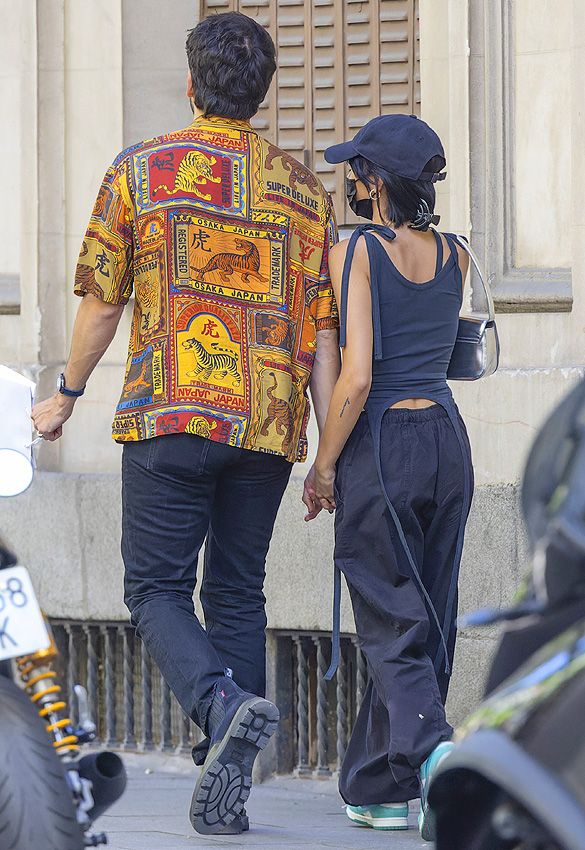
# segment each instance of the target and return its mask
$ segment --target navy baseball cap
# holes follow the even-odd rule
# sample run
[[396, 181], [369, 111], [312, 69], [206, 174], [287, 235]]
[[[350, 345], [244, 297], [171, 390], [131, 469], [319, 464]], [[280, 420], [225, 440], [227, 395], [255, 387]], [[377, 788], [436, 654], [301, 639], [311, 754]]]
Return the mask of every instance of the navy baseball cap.
[[[436, 182], [445, 179], [447, 173], [442, 171], [446, 165], [445, 153], [441, 141], [433, 129], [422, 120], [413, 115], [399, 114], [391, 114], [377, 117], [369, 121], [356, 135], [351, 141], [331, 146], [325, 150], [324, 156], [327, 163], [336, 164], [348, 161], [357, 156], [361, 156], [376, 165], [398, 176], [413, 180], [422, 180]], [[435, 157], [440, 157], [443, 163], [436, 172], [424, 171], [425, 165]]]

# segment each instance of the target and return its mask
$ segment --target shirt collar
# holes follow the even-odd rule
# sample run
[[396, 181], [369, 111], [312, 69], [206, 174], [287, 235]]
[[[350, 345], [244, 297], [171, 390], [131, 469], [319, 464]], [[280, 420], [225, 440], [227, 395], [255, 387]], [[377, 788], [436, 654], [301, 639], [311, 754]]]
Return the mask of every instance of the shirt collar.
[[250, 121], [237, 119], [228, 117], [214, 116], [196, 116], [190, 126], [199, 128], [204, 127], [221, 127], [241, 129], [253, 131]]

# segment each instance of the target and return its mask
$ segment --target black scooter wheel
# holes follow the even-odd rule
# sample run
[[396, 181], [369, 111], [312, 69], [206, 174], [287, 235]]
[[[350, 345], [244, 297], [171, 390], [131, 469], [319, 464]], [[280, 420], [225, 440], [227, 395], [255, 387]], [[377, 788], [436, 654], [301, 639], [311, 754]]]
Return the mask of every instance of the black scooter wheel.
[[72, 795], [67, 782], [65, 770], [53, 748], [51, 739], [28, 696], [9, 679], [0, 675], [0, 846], [12, 850], [31, 850], [36, 847], [45, 850], [82, 850], [84, 843], [83, 834], [77, 822]]

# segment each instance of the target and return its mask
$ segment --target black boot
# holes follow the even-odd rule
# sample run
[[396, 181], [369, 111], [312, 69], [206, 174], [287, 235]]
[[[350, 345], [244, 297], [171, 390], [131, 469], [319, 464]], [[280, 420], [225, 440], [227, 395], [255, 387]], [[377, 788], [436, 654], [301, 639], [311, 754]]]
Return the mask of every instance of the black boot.
[[207, 717], [207, 732], [210, 738], [210, 747], [192, 798], [190, 817], [194, 829], [201, 834], [226, 834], [223, 829], [231, 826], [238, 817], [243, 822], [244, 807], [251, 789], [253, 764], [260, 750], [265, 747], [278, 725], [279, 715], [277, 707], [267, 699], [242, 691], [230, 677], [223, 677], [217, 682], [213, 699]]
[[204, 763], [209, 751], [210, 743], [209, 737], [205, 739], [192, 747], [192, 758], [196, 766], [202, 766]]
[[[216, 834], [240, 834], [249, 830], [249, 820], [245, 809], [243, 809], [241, 815], [236, 818], [231, 824], [226, 827], [219, 828]], [[209, 738], [205, 738], [204, 740], [195, 745], [192, 749], [192, 758], [196, 766], [202, 766], [209, 752], [210, 742]]]
[[217, 827], [212, 834], [219, 835], [234, 835], [249, 831], [249, 820], [245, 809], [242, 809], [242, 813], [235, 818], [231, 823], [226, 826]]

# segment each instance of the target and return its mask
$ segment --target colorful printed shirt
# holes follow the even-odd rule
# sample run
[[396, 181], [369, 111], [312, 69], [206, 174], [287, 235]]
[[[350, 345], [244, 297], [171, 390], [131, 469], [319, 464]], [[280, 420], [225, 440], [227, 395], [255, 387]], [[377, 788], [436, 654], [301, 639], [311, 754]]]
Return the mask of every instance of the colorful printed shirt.
[[104, 177], [83, 242], [76, 272], [75, 293], [90, 293], [108, 303], [125, 304], [134, 292], [135, 302], [124, 385], [113, 423], [113, 437], [118, 441], [135, 441], [178, 432], [188, 432], [222, 443], [284, 456], [292, 462], [306, 458], [309, 405], [306, 392], [315, 355], [317, 330], [339, 326], [328, 270], [328, 251], [337, 238], [331, 199], [315, 176], [292, 157], [260, 137], [246, 122], [215, 118], [197, 118], [191, 126], [122, 151]]

